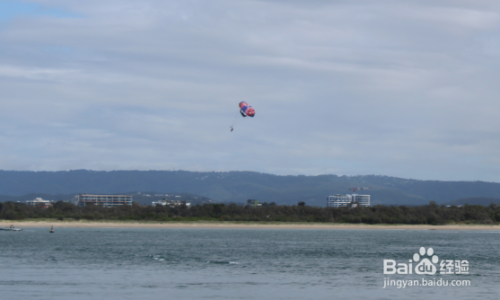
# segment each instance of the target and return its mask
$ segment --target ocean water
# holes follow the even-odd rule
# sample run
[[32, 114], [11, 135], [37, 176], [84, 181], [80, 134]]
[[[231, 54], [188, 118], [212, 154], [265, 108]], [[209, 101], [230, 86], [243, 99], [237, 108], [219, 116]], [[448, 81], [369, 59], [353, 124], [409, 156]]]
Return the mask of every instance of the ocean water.
[[[56, 228], [54, 235], [49, 233], [49, 228], [27, 228], [21, 232], [0, 232], [0, 299], [214, 299], [476, 299], [500, 299], [500, 231], [437, 231], [341, 230], [234, 229], [98, 229]], [[421, 247], [431, 247], [440, 259], [469, 260], [469, 275], [383, 275], [383, 259], [391, 259], [407, 263]], [[470, 280], [470, 286], [427, 286], [411, 287], [383, 286], [386, 278], [393, 280], [422, 279]]]

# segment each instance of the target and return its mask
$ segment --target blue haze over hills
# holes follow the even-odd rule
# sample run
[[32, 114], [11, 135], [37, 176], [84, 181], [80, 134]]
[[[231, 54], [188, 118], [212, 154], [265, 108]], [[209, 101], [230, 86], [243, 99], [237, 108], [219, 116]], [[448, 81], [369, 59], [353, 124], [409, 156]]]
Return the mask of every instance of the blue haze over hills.
[[72, 171], [42, 172], [20, 171], [0, 171], [0, 195], [11, 196], [19, 196], [27, 194], [53, 194], [100, 193], [106, 194], [136, 192], [191, 193], [224, 202], [242, 202], [248, 199], [256, 199], [262, 202], [275, 202], [279, 204], [295, 204], [299, 201], [305, 201], [307, 205], [324, 206], [327, 195], [352, 193], [348, 188], [355, 187], [371, 187], [370, 190], [357, 192], [372, 195], [372, 204], [401, 205], [421, 205], [433, 201], [442, 204], [459, 199], [479, 197], [500, 198], [500, 183], [474, 181], [476, 182], [440, 181], [426, 181], [374, 175], [354, 176], [321, 175], [317, 176], [281, 176], [247, 171], [221, 172], [157, 171], [102, 171], [74, 170]]

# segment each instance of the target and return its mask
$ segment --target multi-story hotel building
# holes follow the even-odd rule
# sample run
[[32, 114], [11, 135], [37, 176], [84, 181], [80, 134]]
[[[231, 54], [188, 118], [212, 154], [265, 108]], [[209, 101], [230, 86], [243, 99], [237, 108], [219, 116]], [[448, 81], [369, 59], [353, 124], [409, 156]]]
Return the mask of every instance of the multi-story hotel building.
[[370, 205], [370, 195], [361, 195], [353, 194], [352, 197], [352, 201], [356, 203], [360, 206], [364, 206], [369, 207]]
[[132, 195], [106, 195], [84, 194], [80, 194], [78, 197], [78, 206], [82, 207], [89, 203], [93, 203], [95, 205], [101, 205], [105, 207], [112, 207], [122, 205], [132, 205]]
[[353, 204], [356, 204], [360, 206], [370, 206], [370, 195], [359, 195], [355, 194], [349, 195], [342, 195], [338, 194], [334, 196], [329, 196], [327, 199], [326, 206], [329, 207], [345, 207], [349, 206]]
[[327, 199], [326, 206], [329, 207], [345, 207], [349, 205], [352, 201], [352, 197], [349, 195], [342, 195], [338, 194], [334, 196], [329, 196]]

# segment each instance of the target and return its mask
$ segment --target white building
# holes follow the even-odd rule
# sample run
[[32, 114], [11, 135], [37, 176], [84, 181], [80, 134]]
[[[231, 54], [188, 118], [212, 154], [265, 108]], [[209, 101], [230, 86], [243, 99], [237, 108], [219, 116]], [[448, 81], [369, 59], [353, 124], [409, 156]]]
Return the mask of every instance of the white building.
[[188, 207], [192, 206], [191, 205], [191, 203], [184, 203], [178, 200], [161, 200], [153, 202], [152, 201], [152, 206], [160, 205], [164, 206], [168, 206], [172, 207], [179, 206], [183, 204], [184, 204]]
[[329, 207], [345, 207], [349, 205], [352, 201], [352, 199], [351, 195], [342, 195], [338, 194], [334, 196], [329, 196], [327, 199], [326, 206]]
[[84, 194], [80, 194], [78, 197], [78, 206], [83, 207], [87, 205], [85, 204], [91, 203], [95, 205], [101, 205], [105, 207], [113, 207], [121, 205], [132, 205], [132, 196], [128, 195], [106, 195]]
[[356, 204], [360, 206], [364, 206], [369, 207], [370, 205], [370, 195], [359, 195], [355, 194], [349, 195], [342, 195], [338, 194], [334, 196], [329, 196], [327, 199], [326, 206], [329, 207], [346, 207], [351, 206], [354, 204]]
[[26, 203], [27, 205], [36, 206], [42, 206], [46, 208], [50, 206], [52, 206], [52, 201], [46, 200], [41, 199], [43, 198], [38, 197], [33, 200], [27, 200]]

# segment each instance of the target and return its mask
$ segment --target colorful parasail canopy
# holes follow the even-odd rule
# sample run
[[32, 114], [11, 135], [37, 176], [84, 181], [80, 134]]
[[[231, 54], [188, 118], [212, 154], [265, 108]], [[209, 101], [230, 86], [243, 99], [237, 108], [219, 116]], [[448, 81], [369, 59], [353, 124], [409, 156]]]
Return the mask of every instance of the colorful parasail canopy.
[[240, 112], [243, 117], [248, 117], [246, 116], [253, 117], [254, 117], [255, 113], [255, 110], [245, 102], [243, 101], [239, 103], [240, 111]]

